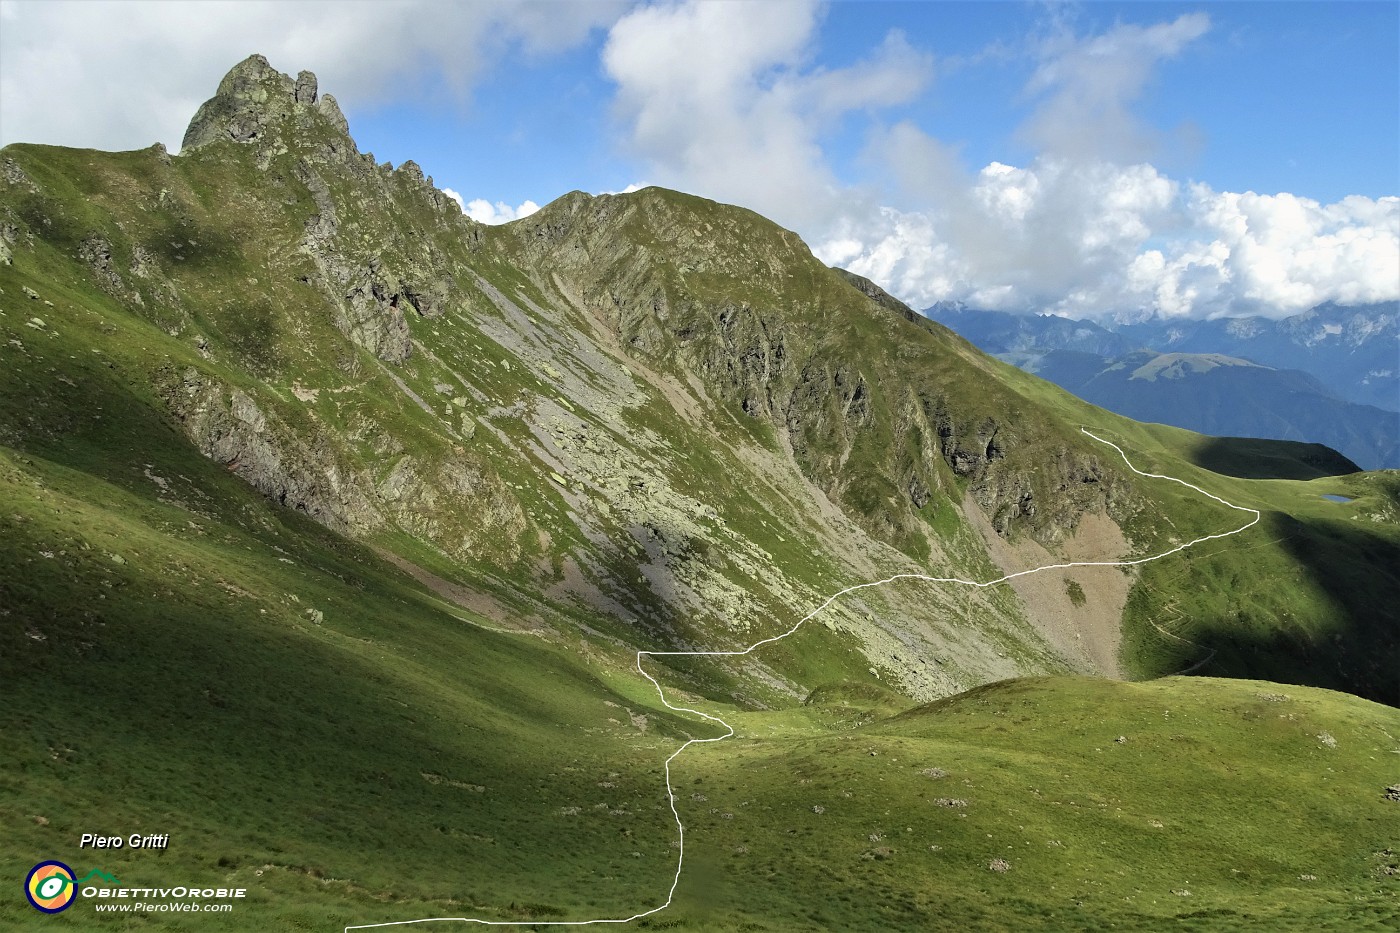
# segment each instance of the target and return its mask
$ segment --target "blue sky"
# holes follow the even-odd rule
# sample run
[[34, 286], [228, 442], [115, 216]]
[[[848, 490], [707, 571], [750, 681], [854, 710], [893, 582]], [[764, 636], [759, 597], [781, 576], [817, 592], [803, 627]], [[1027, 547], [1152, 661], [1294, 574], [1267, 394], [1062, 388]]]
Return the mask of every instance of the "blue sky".
[[378, 3], [280, 2], [201, 3], [0, 1], [0, 139], [130, 149], [161, 139], [174, 149], [190, 115], [232, 63], [257, 50], [287, 73], [309, 67], [341, 102], [360, 147], [397, 164], [412, 157], [483, 220], [501, 221], [576, 188], [596, 193], [654, 182], [751, 207], [800, 232], [818, 255], [871, 276], [917, 306], [948, 298], [982, 306], [1098, 317], [1291, 313], [1328, 299], [1350, 303], [1400, 299], [1400, 3], [1167, 3], [679, 2], [515, 3], [493, 0], [451, 5], [412, 0]]
[[[1137, 108], [1143, 121], [1163, 135], [1157, 167], [1227, 190], [1285, 191], [1329, 202], [1353, 193], [1376, 197], [1400, 193], [1400, 3], [1230, 3], [1226, 4], [1094, 3], [1059, 13], [1084, 33], [1101, 33], [1119, 22], [1155, 23], [1202, 10], [1210, 16], [1211, 30], [1178, 57], [1162, 63]], [[569, 190], [617, 190], [647, 174], [645, 167], [619, 140], [608, 111], [615, 87], [598, 62], [606, 34], [598, 29], [579, 47], [557, 56], [514, 54], [463, 99], [441, 87], [424, 100], [346, 107], [362, 145], [397, 162], [412, 157], [457, 190], [517, 205], [527, 199], [542, 203]], [[872, 123], [912, 119], [939, 137], [957, 143], [970, 168], [996, 161], [1022, 165], [1034, 156], [1034, 148], [1016, 133], [1036, 102], [1024, 89], [1035, 67], [1025, 48], [1050, 28], [1056, 14], [1039, 4], [879, 2], [834, 3], [826, 13], [810, 50], [813, 67], [852, 65], [894, 29], [935, 56], [935, 73], [929, 90], [905, 105], [851, 115], [825, 144], [843, 179], [857, 183], [866, 173], [859, 160], [863, 134]]]

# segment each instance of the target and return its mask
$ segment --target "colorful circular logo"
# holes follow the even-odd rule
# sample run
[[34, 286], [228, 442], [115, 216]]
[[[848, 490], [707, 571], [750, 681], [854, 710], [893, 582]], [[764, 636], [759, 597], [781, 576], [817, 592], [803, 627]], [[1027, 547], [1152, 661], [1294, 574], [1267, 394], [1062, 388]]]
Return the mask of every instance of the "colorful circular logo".
[[25, 887], [26, 896], [34, 908], [45, 913], [58, 913], [69, 907], [75, 899], [77, 893], [74, 873], [70, 867], [61, 862], [51, 860], [39, 863], [33, 867], [26, 878]]

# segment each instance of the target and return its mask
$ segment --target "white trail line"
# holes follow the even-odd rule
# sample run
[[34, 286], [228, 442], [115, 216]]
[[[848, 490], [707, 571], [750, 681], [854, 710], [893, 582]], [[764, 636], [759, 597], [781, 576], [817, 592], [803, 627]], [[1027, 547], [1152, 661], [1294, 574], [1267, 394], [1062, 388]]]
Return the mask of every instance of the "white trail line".
[[1233, 504], [1199, 487], [1178, 478], [1138, 470], [1119, 446], [1081, 427], [1081, 432], [1117, 451], [1131, 470], [1140, 476], [1178, 483], [1234, 510], [1252, 514], [1251, 521], [1231, 531], [1203, 536], [1152, 556], [1131, 560], [1058, 563], [1008, 574], [993, 580], [981, 582], [911, 573], [896, 574], [884, 579], [850, 586], [835, 593], [784, 633], [761, 640], [742, 650], [722, 651], [637, 651], [636, 670], [655, 686], [662, 704], [672, 711], [691, 714], [725, 727], [726, 734], [712, 738], [689, 739], [665, 760], [666, 788], [679, 839], [679, 850], [675, 873], [664, 904], [628, 917], [572, 921], [499, 921], [462, 917], [432, 918], [346, 926], [345, 931], [439, 922], [457, 922], [495, 926], [579, 926], [601, 924], [624, 924], [661, 912], [671, 905], [680, 879], [684, 858], [684, 826], [678, 813], [671, 778], [671, 763], [692, 745], [723, 741], [735, 735], [733, 727], [719, 717], [696, 710], [673, 705], [667, 699], [662, 685], [642, 667], [642, 657], [725, 657], [744, 656], [761, 647], [787, 638], [841, 597], [861, 589], [877, 587], [901, 580], [916, 580], [940, 584], [955, 584], [980, 588], [990, 588], [1020, 577], [1050, 570], [1084, 567], [1120, 567], [1141, 565], [1171, 556], [1199, 544], [1236, 535], [1254, 526], [1262, 517], [1258, 510]]

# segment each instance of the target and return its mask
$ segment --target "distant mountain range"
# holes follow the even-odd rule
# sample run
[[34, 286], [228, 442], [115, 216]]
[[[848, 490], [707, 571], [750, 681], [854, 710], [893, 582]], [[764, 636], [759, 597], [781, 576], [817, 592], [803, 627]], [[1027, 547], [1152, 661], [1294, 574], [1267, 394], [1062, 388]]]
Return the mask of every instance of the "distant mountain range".
[[1395, 302], [1347, 309], [1330, 304], [1281, 321], [1255, 317], [1204, 321], [1151, 321], [1109, 328], [1095, 322], [977, 310], [942, 302], [924, 312], [985, 350], [1097, 404], [1136, 419], [1172, 424], [1209, 434], [1299, 440], [1327, 444], [1367, 469], [1400, 467], [1400, 352]]
[[1226, 354], [1273, 368], [1303, 370], [1344, 400], [1400, 412], [1400, 302], [1389, 302], [1349, 307], [1326, 303], [1307, 312], [1279, 320], [1255, 316], [1206, 320], [1153, 320], [1123, 325], [1104, 325], [1043, 315], [1023, 315], [969, 309], [961, 303], [941, 302], [925, 310], [926, 315], [949, 326], [980, 347], [995, 346], [994, 353], [1041, 350], [1077, 350], [1114, 358], [1144, 347], [1162, 352]]

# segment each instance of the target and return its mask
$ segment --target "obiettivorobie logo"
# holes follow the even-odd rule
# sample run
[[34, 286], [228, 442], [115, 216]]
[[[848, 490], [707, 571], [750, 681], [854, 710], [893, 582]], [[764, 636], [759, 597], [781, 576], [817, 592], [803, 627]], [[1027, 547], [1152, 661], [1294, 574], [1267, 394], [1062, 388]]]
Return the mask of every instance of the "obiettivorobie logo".
[[79, 879], [69, 866], [57, 860], [47, 860], [34, 865], [25, 879], [26, 898], [37, 911], [54, 915], [69, 908], [79, 896], [92, 902], [98, 912], [226, 912], [233, 909], [232, 900], [247, 898], [247, 889], [180, 885], [168, 887], [128, 887], [107, 872], [95, 869]]
[[36, 910], [51, 914], [58, 913], [70, 907], [76, 898], [79, 886], [95, 878], [99, 878], [114, 885], [120, 886], [120, 882], [110, 875], [96, 869], [80, 880], [75, 878], [75, 872], [67, 865], [54, 859], [37, 863], [30, 871], [25, 882], [25, 891], [28, 901]]

